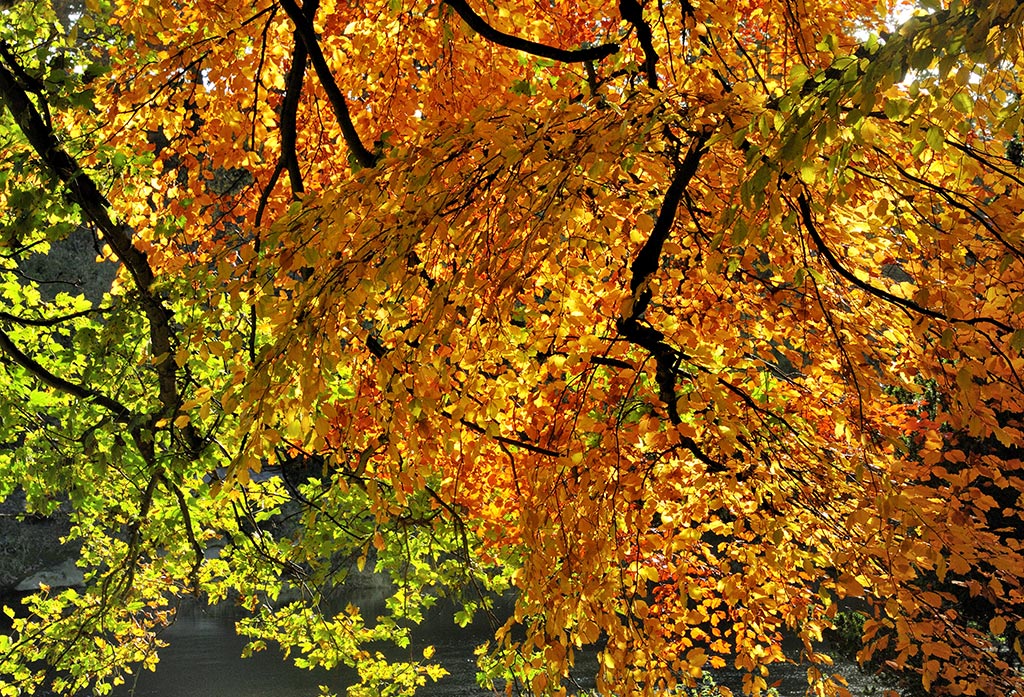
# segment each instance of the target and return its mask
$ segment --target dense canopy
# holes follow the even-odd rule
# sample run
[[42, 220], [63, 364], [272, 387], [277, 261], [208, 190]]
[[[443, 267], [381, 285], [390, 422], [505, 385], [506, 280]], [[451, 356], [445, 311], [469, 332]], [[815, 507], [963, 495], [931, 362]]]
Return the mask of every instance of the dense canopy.
[[[814, 0], [570, 0], [308, 0], [20, 1], [0, 11], [0, 441], [0, 498], [24, 491], [31, 513], [70, 510], [86, 588], [42, 589], [14, 611], [14, 630], [0, 638], [0, 695], [107, 688], [158, 659], [159, 634], [184, 596], [238, 603], [252, 611], [238, 626], [256, 650], [277, 645], [301, 665], [356, 666], [363, 681], [350, 694], [403, 694], [444, 673], [429, 660], [389, 661], [378, 641], [402, 644], [438, 597], [454, 598], [464, 623], [503, 596], [515, 599], [480, 658], [481, 681], [558, 694], [578, 651], [599, 650], [601, 694], [649, 694], [696, 680], [704, 670], [734, 665], [753, 695], [768, 687], [773, 663], [805, 661], [812, 690], [845, 693], [821, 642], [841, 610], [864, 614], [862, 659], [946, 694], [1011, 694], [1022, 689], [1024, 449], [1024, 191], [1020, 68], [1024, 7], [1011, 0], [902, 3]], [[102, 297], [35, 278], [26, 264], [76, 234], [96, 240], [96, 263], [117, 262], [117, 279]], [[393, 595], [382, 618], [340, 603], [346, 579], [365, 567], [390, 575]]]

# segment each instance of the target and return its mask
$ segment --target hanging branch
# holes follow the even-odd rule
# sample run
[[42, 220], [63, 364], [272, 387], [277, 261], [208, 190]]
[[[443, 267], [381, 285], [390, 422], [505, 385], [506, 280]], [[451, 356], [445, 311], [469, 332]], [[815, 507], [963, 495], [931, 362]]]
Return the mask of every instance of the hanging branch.
[[1013, 332], [1013, 328], [997, 319], [988, 317], [964, 318], [955, 318], [933, 309], [924, 306], [912, 300], [897, 296], [862, 280], [845, 267], [826, 244], [820, 233], [814, 220], [810, 200], [802, 191], [797, 198], [799, 208], [804, 227], [808, 232], [818, 251], [834, 271], [841, 277], [862, 290], [884, 301], [929, 317], [951, 323], [965, 324], [969, 325], [990, 324], [1007, 333]]

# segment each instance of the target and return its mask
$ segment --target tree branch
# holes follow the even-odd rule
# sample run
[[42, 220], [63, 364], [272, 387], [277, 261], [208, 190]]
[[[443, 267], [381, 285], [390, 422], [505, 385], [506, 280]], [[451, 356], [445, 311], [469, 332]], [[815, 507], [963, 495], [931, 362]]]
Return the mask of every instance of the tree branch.
[[133, 231], [129, 226], [113, 221], [108, 212], [109, 203], [91, 178], [85, 173], [77, 162], [62, 146], [51, 128], [46, 125], [38, 110], [16, 78], [7, 67], [0, 65], [0, 101], [8, 108], [22, 132], [45, 166], [67, 186], [70, 199], [79, 206], [85, 218], [95, 225], [102, 237], [131, 275], [149, 325], [152, 350], [156, 360], [160, 401], [165, 412], [174, 413], [181, 404], [176, 382], [176, 365], [172, 357], [171, 312], [152, 290], [154, 275], [145, 253], [135, 247], [132, 240]]
[[[563, 453], [547, 448], [541, 447], [525, 441], [510, 438], [498, 435], [491, 435], [484, 428], [477, 424], [462, 417], [458, 422], [476, 433], [487, 436], [502, 444], [520, 448], [538, 454], [554, 457], [561, 457]], [[442, 415], [452, 418], [450, 414], [442, 411]]]
[[193, 565], [190, 569], [189, 576], [193, 593], [198, 596], [200, 592], [200, 580], [199, 573], [205, 558], [204, 548], [199, 542], [196, 537], [188, 503], [180, 487], [165, 476], [161, 475], [161, 480], [174, 496], [177, 502], [187, 540], [192, 550], [194, 557]]
[[13, 361], [49, 387], [71, 395], [84, 401], [90, 401], [103, 407], [112, 412], [116, 421], [123, 423], [130, 422], [132, 414], [128, 408], [119, 402], [94, 390], [69, 381], [55, 375], [18, 348], [6, 333], [0, 330], [0, 349]]
[[504, 33], [492, 27], [463, 0], [444, 0], [445, 4], [452, 8], [468, 26], [489, 41], [504, 47], [560, 62], [571, 63], [599, 60], [618, 52], [619, 45], [611, 43], [582, 49], [570, 50], [557, 48]]
[[358, 163], [365, 168], [373, 168], [376, 164], [379, 158], [364, 146], [353, 124], [344, 95], [335, 80], [321, 48], [312, 23], [294, 0], [280, 0], [280, 4], [296, 27], [296, 32], [301, 38], [316, 73], [328, 97], [347, 146]]
[[[706, 151], [704, 147], [712, 135], [709, 131], [698, 136], [692, 144], [684, 159], [678, 163], [671, 182], [666, 192], [655, 224], [648, 238], [630, 266], [631, 274], [630, 289], [635, 295], [640, 287], [658, 270], [661, 251], [671, 232], [677, 210], [689, 183], [696, 173], [701, 158]], [[638, 319], [651, 300], [650, 290], [644, 290], [636, 301], [631, 316]]]
[[923, 178], [914, 175], [894, 159], [891, 154], [875, 146], [874, 151], [889, 161], [905, 179], [931, 192], [945, 200], [949, 205], [965, 213], [982, 225], [994, 238], [1014, 255], [1019, 260], [1024, 260], [1024, 251], [1010, 243], [1000, 232], [996, 225], [980, 213], [978, 207], [971, 205], [967, 205], [958, 200], [955, 196], [967, 197], [955, 191], [951, 191], [942, 186], [937, 185]]
[[1013, 331], [1012, 327], [994, 318], [982, 317], [967, 319], [954, 318], [908, 299], [897, 296], [861, 280], [844, 266], [825, 243], [818, 230], [814, 219], [809, 198], [802, 191], [797, 198], [802, 221], [817, 249], [832, 269], [840, 276], [855, 286], [868, 293], [887, 302], [923, 315], [951, 323], [974, 325], [988, 323], [1009, 334]]
[[0, 56], [17, 80], [19, 85], [27, 91], [37, 96], [40, 100], [41, 116], [47, 128], [52, 128], [52, 117], [49, 111], [48, 106], [43, 97], [45, 93], [45, 85], [39, 80], [31, 76], [20, 64], [6, 41], [0, 41]]
[[56, 317], [44, 318], [31, 318], [14, 315], [0, 310], [0, 320], [9, 322], [23, 326], [52, 327], [62, 323], [76, 318], [93, 314], [102, 314], [110, 311], [112, 308], [101, 307], [97, 308], [92, 308]]
[[619, 0], [619, 8], [622, 19], [634, 26], [645, 57], [645, 68], [648, 88], [657, 89], [658, 85], [656, 67], [659, 57], [653, 45], [653, 34], [649, 23], [644, 19], [642, 8], [637, 0]]
[[[281, 159], [288, 172], [291, 188], [294, 194], [302, 194], [304, 189], [297, 153], [297, 113], [304, 82], [308, 53], [299, 30], [294, 31], [294, 47], [292, 63], [286, 79], [286, 90], [281, 108], [280, 127], [282, 148]], [[311, 23], [319, 6], [319, 0], [307, 0], [302, 9], [304, 15]]]
[[[695, 138], [683, 160], [677, 163], [670, 186], [666, 192], [653, 229], [631, 265], [630, 289], [635, 298], [629, 316], [619, 317], [617, 327], [619, 333], [631, 343], [645, 349], [655, 359], [656, 375], [660, 398], [665, 404], [669, 420], [675, 427], [683, 423], [677, 409], [675, 389], [680, 357], [678, 352], [665, 341], [663, 333], [642, 322], [642, 316], [653, 296], [646, 284], [659, 267], [661, 251], [671, 233], [676, 213], [687, 187], [697, 171], [712, 131], [708, 129]], [[708, 472], [723, 472], [727, 469], [724, 464], [713, 459], [689, 436], [680, 435], [680, 444], [708, 468]]]

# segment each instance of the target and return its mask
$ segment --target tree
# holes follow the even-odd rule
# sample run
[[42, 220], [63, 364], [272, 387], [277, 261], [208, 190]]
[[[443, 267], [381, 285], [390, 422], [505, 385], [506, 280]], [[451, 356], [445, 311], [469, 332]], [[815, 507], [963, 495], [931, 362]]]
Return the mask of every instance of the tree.
[[[57, 22], [48, 4], [26, 0], [3, 11], [0, 80], [4, 213], [0, 493], [24, 488], [34, 512], [70, 505], [88, 588], [34, 594], [0, 643], [4, 695], [110, 687], [134, 665], [154, 666], [162, 628], [184, 595], [241, 602], [253, 615], [238, 626], [258, 650], [275, 641], [301, 665], [356, 665], [368, 694], [402, 694], [444, 672], [425, 660], [391, 664], [371, 642], [391, 638], [401, 644], [437, 597], [455, 597], [465, 621], [513, 588], [517, 605], [482, 657], [483, 679], [511, 678], [537, 693], [557, 693], [577, 650], [600, 647], [599, 688], [618, 694], [656, 693], [730, 662], [746, 672], [745, 689], [761, 693], [785, 633], [799, 637], [815, 691], [846, 693], [820, 643], [844, 601], [866, 611], [863, 651], [947, 694], [1006, 693], [1021, 689], [1024, 560], [1021, 556], [1022, 266], [1019, 69], [1023, 9], [1013, 2], [924, 4], [897, 25], [894, 6], [865, 2], [599, 3], [238, 1], [111, 4], [90, 0]], [[81, 224], [121, 267], [115, 287], [98, 303], [65, 292], [48, 301], [18, 264]], [[324, 610], [351, 570], [369, 563], [396, 582], [386, 618]]]

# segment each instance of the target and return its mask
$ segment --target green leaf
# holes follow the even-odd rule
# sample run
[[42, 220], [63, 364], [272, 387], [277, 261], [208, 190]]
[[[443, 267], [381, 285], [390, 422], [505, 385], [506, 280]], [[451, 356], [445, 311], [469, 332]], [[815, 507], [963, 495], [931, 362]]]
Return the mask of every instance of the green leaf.
[[1019, 352], [1024, 350], [1024, 330], [1017, 330], [1011, 335], [1010, 345], [1012, 350]]
[[972, 114], [973, 110], [973, 103], [966, 91], [960, 91], [953, 95], [951, 102], [957, 110], [966, 115]]

